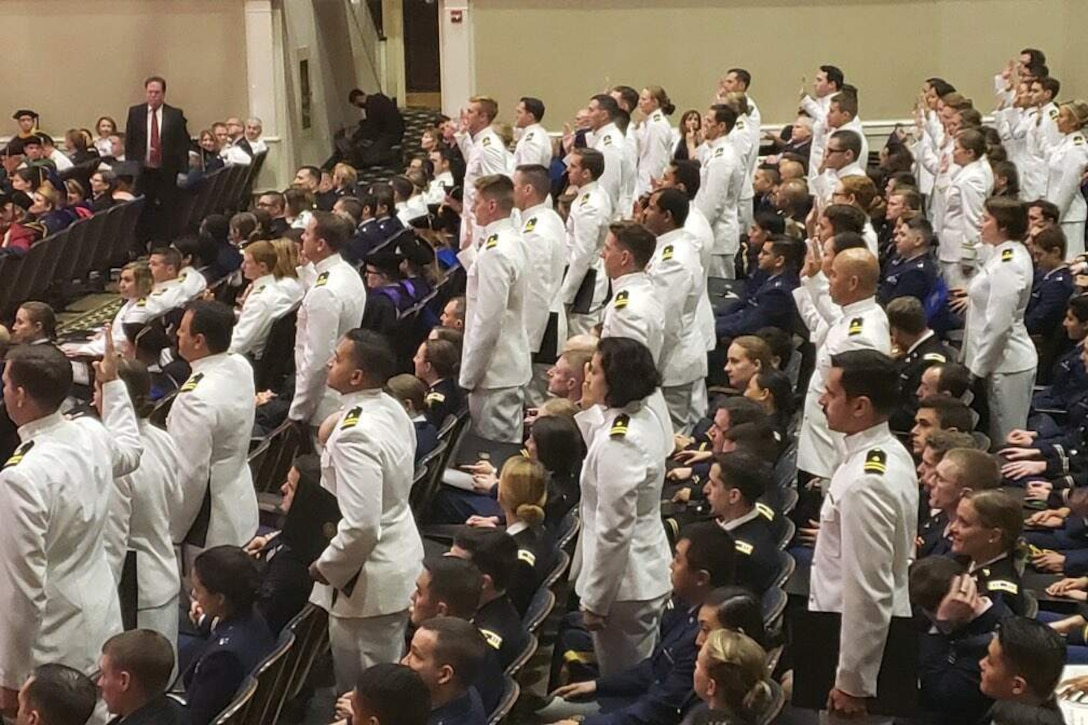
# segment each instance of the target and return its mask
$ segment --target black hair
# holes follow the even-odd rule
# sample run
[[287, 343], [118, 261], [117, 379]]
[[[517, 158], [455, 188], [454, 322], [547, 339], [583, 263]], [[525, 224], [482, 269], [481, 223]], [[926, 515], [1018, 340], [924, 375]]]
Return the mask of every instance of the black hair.
[[530, 432], [536, 447], [537, 460], [554, 476], [564, 478], [573, 476], [578, 470], [585, 453], [584, 442], [575, 422], [569, 416], [540, 416], [533, 422]]
[[619, 337], [607, 337], [599, 341], [597, 352], [599, 356], [604, 377], [609, 389], [605, 402], [609, 407], [622, 408], [635, 401], [644, 399], [653, 393], [661, 384], [661, 376], [657, 369], [650, 351], [644, 344], [631, 338]]
[[769, 420], [731, 425], [729, 429], [723, 432], [721, 436], [735, 444], [737, 451], [743, 451], [754, 455], [757, 459], [772, 463], [776, 461], [781, 450], [781, 441], [777, 432]]
[[841, 385], [849, 398], [867, 397], [878, 415], [885, 417], [895, 408], [898, 402], [899, 385], [898, 370], [895, 362], [889, 356], [874, 350], [851, 350], [833, 355], [831, 365], [842, 370]]
[[959, 363], [950, 362], [940, 366], [938, 385], [938, 390], [943, 393], [947, 393], [958, 399], [965, 395], [970, 386], [970, 372], [967, 367]]
[[363, 328], [355, 328], [345, 333], [345, 339], [352, 343], [352, 351], [353, 361], [358, 369], [364, 371], [370, 382], [384, 387], [388, 381], [397, 371], [396, 357], [390, 344], [386, 338], [380, 334]]
[[939, 98], [949, 93], [955, 92], [955, 87], [942, 78], [934, 77], [926, 80]]
[[732, 73], [744, 84], [746, 89], [751, 85], [751, 76], [750, 72], [742, 68], [731, 68], [727, 70], [727, 74]]
[[730, 427], [742, 424], [760, 421], [766, 419], [766, 412], [758, 403], [742, 396], [725, 396], [715, 405], [715, 411], [722, 409], [729, 411], [730, 421]]
[[844, 73], [839, 67], [832, 65], [819, 65], [819, 70], [825, 73], [828, 83], [835, 83], [836, 89], [841, 90], [845, 81], [845, 77]]
[[1066, 658], [1066, 644], [1060, 635], [1048, 625], [1023, 616], [1014, 616], [1004, 619], [998, 626], [996, 634], [1004, 660], [1017, 675], [1023, 678], [1030, 692], [1041, 701], [1049, 700], [1061, 677]]
[[864, 211], [852, 205], [844, 204], [832, 204], [824, 209], [823, 216], [827, 218], [835, 235], [844, 232], [853, 232], [858, 234], [862, 233], [868, 218]]
[[62, 664], [48, 663], [36, 667], [32, 674], [33, 679], [26, 688], [26, 698], [29, 709], [38, 712], [42, 722], [52, 725], [82, 725], [88, 721], [94, 710], [97, 699], [97, 689], [91, 679], [78, 670]]
[[855, 162], [866, 163], [866, 161], [860, 158], [862, 147], [863, 149], [861, 135], [854, 131], [846, 129], [833, 131], [829, 139], [838, 141], [841, 146], [843, 151], [851, 151]]
[[714, 521], [703, 521], [690, 524], [682, 529], [678, 538], [689, 542], [686, 555], [690, 569], [697, 571], [705, 571], [709, 576], [708, 586], [717, 587], [733, 583], [736, 569], [736, 546], [731, 535]]
[[735, 109], [728, 105], [724, 104], [716, 104], [711, 106], [710, 111], [710, 115], [715, 123], [725, 124], [726, 128], [726, 133], [730, 132], [736, 124], [738, 115]]
[[465, 689], [475, 682], [484, 664], [488, 647], [482, 635], [475, 625], [465, 620], [452, 617], [435, 617], [420, 624], [418, 631], [430, 631], [436, 635], [433, 656], [437, 666], [450, 666], [458, 683]]
[[1088, 323], [1088, 294], [1078, 294], [1069, 298], [1067, 305], [1069, 310], [1077, 320], [1083, 323]]
[[764, 647], [767, 643], [767, 638], [763, 623], [761, 603], [755, 594], [741, 586], [731, 585], [718, 588], [712, 591], [703, 605], [715, 610], [715, 618], [723, 628], [743, 633]]
[[795, 349], [793, 339], [789, 332], [778, 327], [769, 326], [758, 329], [755, 334], [766, 342], [773, 356], [778, 358], [780, 370], [788, 365]]
[[615, 98], [608, 94], [597, 94], [591, 97], [590, 101], [596, 101], [601, 109], [608, 112], [610, 119], [614, 120], [620, 111], [620, 108]]
[[781, 235], [785, 233], [785, 219], [779, 215], [773, 212], [764, 210], [756, 213], [753, 219], [754, 223], [770, 235]]
[[973, 417], [969, 406], [958, 398], [941, 395], [934, 395], [922, 399], [918, 404], [918, 409], [931, 409], [935, 411], [938, 419], [939, 427], [944, 430], [954, 429], [961, 432], [970, 433], [974, 427]]
[[376, 716], [380, 725], [426, 725], [430, 717], [431, 707], [430, 694], [420, 675], [408, 667], [398, 663], [378, 663], [364, 670], [357, 681], [354, 690], [355, 696], [366, 708]]
[[652, 258], [656, 248], [656, 237], [644, 226], [636, 222], [616, 222], [609, 225], [609, 230], [620, 247], [631, 254], [635, 264], [639, 270], [644, 270]]
[[831, 242], [833, 251], [837, 255], [850, 249], [868, 249], [864, 237], [859, 233], [851, 231], [837, 233], [833, 236]]
[[449, 556], [434, 556], [425, 558], [423, 565], [431, 577], [430, 588], [433, 598], [446, 604], [448, 615], [470, 621], [478, 607], [483, 584], [482, 574], [475, 561]]
[[755, 378], [759, 387], [769, 390], [774, 401], [775, 411], [775, 417], [782, 423], [788, 423], [796, 408], [794, 398], [793, 387], [787, 374], [777, 369], [766, 369], [756, 373]]
[[189, 336], [204, 335], [205, 343], [210, 353], [215, 354], [226, 352], [229, 348], [236, 319], [233, 310], [223, 303], [217, 301], [197, 300], [187, 304], [185, 309], [187, 314], [191, 314], [189, 326]]
[[525, 106], [526, 111], [533, 115], [533, 116], [538, 123], [544, 119], [545, 109], [545, 104], [538, 98], [525, 96], [519, 99], [521, 103]]
[[260, 576], [258, 566], [255, 560], [239, 547], [226, 545], [221, 545], [204, 550], [194, 561], [194, 570], [205, 589], [214, 594], [222, 595], [226, 601], [230, 614], [241, 614], [249, 611], [253, 606], [257, 598], [260, 584]]
[[656, 207], [663, 212], [671, 215], [675, 227], [682, 228], [685, 224], [688, 217], [691, 203], [686, 193], [678, 188], [672, 187], [658, 190], [654, 195]]
[[1060, 709], [1047, 703], [1038, 706], [1011, 700], [996, 701], [987, 715], [992, 725], [1062, 725], [1066, 722]]
[[9, 350], [6, 357], [6, 364], [12, 387], [23, 387], [29, 396], [45, 409], [55, 412], [69, 395], [73, 380], [72, 367], [67, 357], [55, 345], [45, 344], [38, 345], [22, 344]]
[[676, 184], [683, 186], [684, 193], [688, 196], [689, 200], [693, 201], [701, 185], [700, 165], [696, 160], [675, 159], [671, 163]]
[[503, 530], [467, 528], [459, 532], [455, 538], [454, 545], [470, 553], [473, 562], [482, 574], [491, 578], [493, 587], [497, 592], [504, 592], [508, 587], [518, 566], [518, 547], [514, 539]]
[[720, 476], [725, 487], [738, 489], [746, 502], [752, 507], [770, 486], [772, 474], [770, 467], [759, 457], [747, 451], [739, 450], [734, 452], [715, 454], [714, 461], [720, 468]]
[[965, 571], [964, 565], [952, 557], [930, 556], [916, 561], [910, 566], [908, 583], [909, 599], [912, 605], [933, 613], [937, 611], [940, 603], [948, 593], [953, 579]]

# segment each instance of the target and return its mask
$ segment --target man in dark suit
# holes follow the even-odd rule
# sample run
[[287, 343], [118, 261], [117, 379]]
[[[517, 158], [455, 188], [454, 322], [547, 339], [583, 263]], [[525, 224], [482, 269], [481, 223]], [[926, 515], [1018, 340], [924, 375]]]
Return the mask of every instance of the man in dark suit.
[[937, 337], [927, 324], [925, 312], [922, 302], [914, 296], [904, 296], [892, 300], [887, 307], [888, 320], [893, 344], [899, 350], [900, 386], [901, 403], [890, 419], [892, 430], [905, 431], [912, 427], [919, 400], [917, 394], [924, 372], [933, 365], [943, 365], [956, 359], [955, 353]]
[[125, 137], [125, 158], [140, 163], [141, 167], [138, 189], [146, 198], [139, 237], [144, 240], [153, 235], [164, 236], [177, 196], [177, 175], [187, 171], [190, 139], [183, 110], [165, 104], [166, 81], [157, 75], [145, 79], [146, 102], [129, 108]]
[[172, 645], [161, 633], [139, 628], [110, 637], [103, 646], [100, 662], [100, 672], [97, 683], [109, 712], [116, 715], [109, 725], [181, 725], [184, 721], [184, 710], [180, 704], [165, 695], [175, 664], [175, 653]]

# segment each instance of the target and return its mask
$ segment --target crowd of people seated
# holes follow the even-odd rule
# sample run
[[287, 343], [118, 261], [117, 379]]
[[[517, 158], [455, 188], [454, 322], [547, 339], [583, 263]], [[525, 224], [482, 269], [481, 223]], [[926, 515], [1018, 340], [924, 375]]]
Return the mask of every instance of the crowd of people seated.
[[[404, 132], [394, 105], [381, 94], [352, 93], [366, 117], [323, 166], [300, 166], [289, 188], [255, 193], [249, 209], [204, 217], [196, 230], [163, 227], [176, 190], [225, 165], [252, 165], [265, 148], [259, 119], [228, 118], [189, 141], [181, 110], [165, 104], [166, 80], [151, 76], [122, 136], [111, 117], [68, 133], [61, 151], [30, 110], [18, 110], [0, 181], [1, 254], [21, 255], [52, 233], [139, 194], [150, 201], [151, 241], [120, 269], [113, 321], [85, 335], [59, 335], [53, 307], [25, 299], [4, 331], [0, 560], [9, 580], [0, 593], [0, 709], [27, 722], [214, 722], [310, 606], [324, 611], [340, 720], [478, 725], [509, 711], [510, 684], [531, 653], [556, 580], [568, 581], [549, 671], [550, 696], [525, 717], [541, 723], [767, 723], [787, 701], [837, 716], [904, 715], [925, 723], [1061, 722], [1055, 693], [1066, 662], [1087, 662], [1088, 514], [1085, 405], [1088, 389], [1088, 264], [1085, 243], [1088, 102], [1062, 99], [1042, 51], [1027, 48], [994, 78], [994, 99], [968, 99], [943, 78], [924, 79], [912, 128], [896, 128], [871, 159], [860, 92], [835, 65], [822, 65], [782, 133], [765, 132], [748, 70], [728, 69], [706, 108], [687, 111], [673, 129], [674, 104], [661, 86], [616, 86], [591, 97], [562, 134], [548, 134], [543, 100], [521, 97], [507, 127], [493, 98], [474, 96], [457, 120], [442, 116], [408, 147], [402, 174], [361, 185], [357, 168], [389, 161]], [[299, 445], [284, 480], [260, 481], [261, 453], [290, 432]], [[827, 663], [803, 655], [827, 625], [839, 647]], [[910, 697], [891, 697], [876, 682], [888, 667], [905, 674]], [[1074, 678], [1064, 692], [1088, 693], [1088, 678]], [[271, 518], [258, 497], [280, 490]], [[915, 658], [892, 658], [905, 637]]]

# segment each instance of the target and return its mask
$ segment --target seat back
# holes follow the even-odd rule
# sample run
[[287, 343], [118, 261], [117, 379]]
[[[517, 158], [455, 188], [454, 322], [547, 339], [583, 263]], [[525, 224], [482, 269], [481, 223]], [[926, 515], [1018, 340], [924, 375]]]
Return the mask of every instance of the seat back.
[[300, 304], [297, 304], [272, 323], [265, 346], [265, 351], [262, 358], [254, 364], [254, 379], [257, 390], [278, 390], [286, 379], [295, 373], [295, 360], [293, 352], [295, 345], [298, 311]]
[[284, 632], [289, 630], [295, 633], [296, 643], [293, 661], [289, 676], [284, 683], [285, 699], [290, 700], [298, 696], [309, 676], [314, 661], [329, 648], [328, 627], [328, 615], [325, 610], [308, 603], [300, 613], [284, 627]]
[[766, 702], [757, 715], [757, 725], [770, 725], [776, 721], [784, 708], [786, 701], [786, 695], [782, 687], [774, 680], [768, 679], [766, 683], [770, 690], [769, 696]]
[[424, 468], [426, 472], [419, 485], [413, 485], [410, 495], [410, 506], [417, 519], [421, 520], [425, 518], [428, 511], [441, 483], [441, 476], [449, 444], [448, 440], [439, 440], [435, 448], [420, 460], [418, 466]]
[[577, 534], [580, 527], [580, 520], [577, 513], [576, 508], [572, 508], [564, 517], [559, 526], [556, 536], [556, 544], [559, 549], [566, 549], [568, 545], [572, 542]]
[[521, 649], [507, 668], [503, 674], [509, 677], [516, 677], [536, 652], [538, 648], [538, 642], [537, 638], [533, 633], [529, 633]]
[[553, 610], [556, 602], [556, 595], [551, 589], [545, 586], [540, 586], [534, 595], [527, 608], [522, 621], [527, 631], [533, 634], [537, 631]]
[[772, 584], [773, 587], [784, 588], [786, 583], [795, 571], [796, 565], [795, 561], [791, 555], [784, 551], [779, 551], [777, 554], [777, 562], [775, 570], [775, 578]]
[[779, 458], [774, 467], [774, 477], [777, 486], [781, 488], [791, 488], [796, 480], [797, 470], [797, 444], [792, 442]]
[[775, 627], [779, 624], [788, 602], [788, 596], [783, 589], [776, 587], [772, 587], [764, 592], [761, 598], [761, 612], [765, 628], [769, 630]]
[[233, 700], [213, 721], [213, 725], [241, 725], [245, 720], [246, 715], [253, 698], [258, 688], [258, 682], [253, 676], [247, 676], [237, 691]]
[[504, 676], [504, 687], [502, 696], [492, 712], [488, 716], [488, 725], [496, 725], [510, 713], [518, 699], [520, 692], [520, 688], [518, 684], [512, 677]]
[[296, 641], [295, 633], [285, 630], [281, 635], [274, 650], [256, 666], [253, 674], [258, 682], [257, 690], [247, 711], [243, 722], [247, 725], [265, 725], [276, 722], [285, 697], [283, 683], [288, 656]]
[[275, 429], [268, 437], [269, 449], [262, 461], [261, 466], [254, 470], [254, 484], [258, 492], [276, 491], [284, 481], [296, 456], [301, 452], [306, 442], [298, 425], [288, 420]]
[[541, 587], [546, 588], [550, 588], [556, 584], [567, 570], [571, 561], [571, 557], [564, 549], [558, 549], [556, 555], [556, 559], [552, 568], [546, 575], [541, 583]]

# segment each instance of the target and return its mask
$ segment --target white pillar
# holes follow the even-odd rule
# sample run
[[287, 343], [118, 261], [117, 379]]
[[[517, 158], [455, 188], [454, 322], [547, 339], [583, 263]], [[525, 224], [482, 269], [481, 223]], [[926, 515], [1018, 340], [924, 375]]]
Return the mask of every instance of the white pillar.
[[272, 6], [272, 0], [245, 0], [245, 33], [247, 80], [249, 104], [249, 115], [261, 118], [265, 136], [278, 136], [280, 132], [276, 111], [275, 64]]
[[439, 29], [442, 107], [444, 113], [454, 119], [458, 118], [460, 110], [467, 104], [467, 100], [475, 92], [475, 78], [471, 0], [441, 0], [439, 11]]

